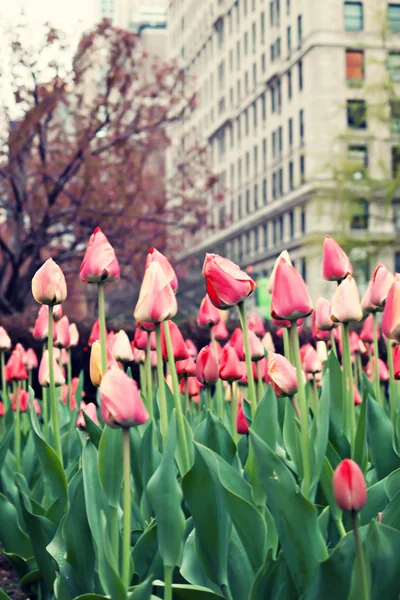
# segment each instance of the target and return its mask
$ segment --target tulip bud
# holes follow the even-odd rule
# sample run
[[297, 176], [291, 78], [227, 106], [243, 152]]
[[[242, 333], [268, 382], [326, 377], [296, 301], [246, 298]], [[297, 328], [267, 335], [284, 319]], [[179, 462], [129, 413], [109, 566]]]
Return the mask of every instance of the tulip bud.
[[19, 408], [19, 412], [27, 412], [29, 405], [29, 392], [22, 389], [23, 388], [18, 388], [17, 393], [17, 397], [14, 393], [10, 393], [10, 398], [12, 402], [11, 409], [14, 413], [17, 409], [17, 398], [18, 400]]
[[[75, 391], [73, 391], [72, 386], [71, 384], [71, 392], [69, 400], [69, 409], [74, 411], [77, 407], [77, 403], [75, 395]], [[65, 384], [61, 387], [61, 400], [63, 404], [67, 405], [68, 397], [68, 386], [69, 385]]]
[[229, 335], [228, 331], [224, 322], [220, 321], [219, 323], [212, 328], [213, 333], [216, 340], [223, 341], [227, 339]]
[[70, 341], [69, 347], [75, 347], [78, 345], [79, 341], [79, 333], [77, 327], [75, 323], [69, 324]]
[[133, 354], [129, 339], [125, 331], [121, 330], [116, 334], [112, 347], [112, 353], [114, 357], [117, 361], [126, 362], [133, 362]]
[[200, 350], [196, 362], [196, 376], [199, 382], [206, 385], [210, 385], [215, 384], [219, 377], [219, 371], [217, 359], [212, 349], [208, 345]]
[[359, 466], [352, 459], [344, 459], [335, 470], [333, 477], [333, 489], [336, 502], [341, 510], [354, 511], [358, 511], [367, 503], [367, 492], [366, 485], [363, 473]]
[[312, 314], [312, 336], [314, 340], [327, 341], [330, 339], [330, 332], [328, 331], [324, 331], [319, 329], [316, 324], [316, 311], [314, 310]]
[[237, 433], [243, 435], [244, 435], [248, 434], [249, 428], [248, 423], [243, 411], [242, 404], [241, 402], [238, 407], [237, 418], [236, 423]]
[[134, 313], [135, 319], [141, 321], [161, 322], [173, 318], [177, 312], [177, 302], [173, 291], [162, 268], [158, 262], [151, 262], [145, 272], [140, 291], [139, 298]]
[[[38, 315], [35, 322], [32, 334], [35, 339], [40, 340], [46, 340], [48, 336], [48, 313], [49, 309], [47, 305], [42, 305], [39, 310]], [[54, 322], [53, 325], [53, 337], [56, 330]]]
[[306, 284], [301, 276], [294, 267], [290, 265], [281, 259], [280, 263], [277, 266], [271, 300], [271, 315], [275, 318], [287, 320], [292, 322], [311, 314], [313, 310], [312, 302], [307, 290]]
[[83, 413], [87, 414], [90, 419], [97, 425], [99, 425], [97, 413], [97, 406], [93, 403], [86, 404], [82, 401], [79, 414], [77, 420], [76, 425], [79, 429], [84, 430], [86, 429], [86, 422]]
[[180, 391], [183, 395], [185, 392], [185, 384], [188, 388], [188, 394], [190, 398], [198, 404], [200, 400], [200, 396], [199, 396], [202, 385], [199, 382], [196, 377], [191, 377], [187, 378], [182, 378], [180, 382]]
[[[180, 331], [178, 326], [172, 320], [167, 322], [171, 339], [173, 353], [175, 361], [186, 360], [189, 358], [189, 352], [183, 337]], [[161, 342], [162, 356], [164, 361], [168, 361], [168, 355], [166, 339], [164, 329], [164, 327], [161, 327]]]
[[277, 397], [293, 396], [297, 391], [298, 384], [297, 379], [296, 368], [292, 365], [290, 361], [280, 354], [273, 353], [269, 353], [266, 366], [267, 374]]
[[11, 340], [8, 335], [4, 327], [0, 326], [0, 350], [2, 351], [11, 349]]
[[364, 294], [361, 301], [361, 307], [363, 311], [363, 313], [373, 313], [377, 311], [378, 307], [372, 304], [371, 298], [372, 282], [373, 281], [370, 281]]
[[176, 367], [177, 373], [179, 377], [191, 377], [195, 376], [196, 372], [196, 367], [193, 359], [190, 355], [186, 360], [180, 360], [176, 363]]
[[357, 321], [361, 320], [363, 316], [358, 289], [354, 278], [349, 274], [338, 286], [333, 296], [331, 303], [331, 319], [336, 322], [347, 323], [351, 321]]
[[65, 301], [67, 294], [67, 290], [65, 278], [61, 269], [50, 257], [35, 274], [32, 280], [32, 293], [36, 301], [41, 304], [50, 305], [60, 304]]
[[248, 274], [241, 270], [236, 264], [225, 258], [215, 254], [208, 254], [207, 252], [203, 266], [203, 274], [206, 280], [206, 290], [212, 302], [217, 308], [225, 310], [240, 303], [254, 291], [255, 287], [255, 283]]
[[[97, 339], [92, 345], [90, 357], [89, 371], [92, 384], [97, 388], [100, 384], [102, 379], [103, 373], [102, 365], [101, 344]], [[107, 347], [107, 368], [110, 368], [112, 366], [117, 366], [116, 361], [111, 351]]]
[[242, 376], [242, 370], [241, 363], [235, 350], [234, 347], [229, 346], [225, 346], [221, 352], [220, 359], [219, 376], [222, 380], [231, 382], [240, 380]]
[[69, 321], [67, 316], [63, 316], [60, 321], [56, 324], [56, 328], [57, 336], [56, 335], [57, 342], [57, 346], [67, 348], [70, 344], [70, 332], [69, 328], [70, 326]]
[[[100, 323], [99, 319], [97, 320], [96, 320], [92, 327], [89, 338], [88, 343], [89, 346], [93, 346], [91, 345], [96, 341], [100, 339]], [[106, 336], [107, 334], [107, 329], [106, 331]]]
[[352, 275], [353, 269], [351, 264], [347, 255], [340, 246], [334, 239], [327, 235], [325, 238], [323, 246], [323, 259], [322, 272], [323, 279], [330, 281], [340, 281], [344, 279], [349, 275]]
[[395, 281], [391, 287], [387, 297], [383, 313], [382, 322], [382, 331], [386, 338], [400, 341], [400, 281]]
[[251, 360], [256, 362], [264, 358], [264, 347], [261, 341], [253, 331], [249, 329], [248, 335], [249, 333], [249, 340], [250, 352]]
[[371, 343], [371, 345], [374, 341], [374, 318], [372, 314], [370, 314], [365, 320], [359, 336], [362, 341], [366, 343]]
[[[378, 367], [379, 379], [381, 382], [385, 382], [389, 381], [389, 373], [388, 368], [386, 364], [382, 359], [378, 358]], [[375, 357], [376, 356], [372, 357], [369, 366], [369, 371], [371, 375], [375, 373]]]
[[[47, 349], [43, 354], [40, 364], [39, 369], [38, 376], [39, 382], [42, 387], [50, 387], [50, 376], [49, 353]], [[59, 366], [56, 360], [55, 356], [53, 356], [53, 360], [54, 380], [56, 386], [60, 386], [65, 384], [65, 379]]]
[[267, 283], [267, 290], [271, 295], [273, 288], [275, 279], [276, 271], [278, 265], [282, 260], [291, 266], [292, 266], [292, 262], [291, 261], [290, 256], [287, 250], [283, 250], [277, 258], [274, 264], [271, 274]]
[[227, 344], [234, 348], [240, 361], [245, 361], [244, 344], [244, 338], [242, 329], [238, 327], [233, 332], [230, 339]]
[[103, 377], [100, 385], [101, 407], [101, 414], [104, 423], [113, 428], [127, 428], [140, 425], [147, 422], [149, 417], [148, 413], [142, 401], [136, 382], [116, 366], [111, 366]]
[[272, 336], [270, 332], [266, 332], [262, 340], [262, 343], [267, 353], [271, 352], [275, 352], [275, 348]]
[[28, 380], [28, 375], [23, 362], [23, 355], [18, 349], [14, 349], [9, 358], [6, 364], [5, 369], [5, 373], [6, 381]]
[[396, 345], [394, 349], [392, 350], [393, 354], [394, 372], [394, 376], [396, 380], [400, 379], [400, 346]]
[[261, 338], [265, 335], [265, 330], [264, 323], [261, 317], [256, 313], [253, 313], [249, 316], [248, 321], [248, 326], [249, 330], [254, 332], [255, 334]]
[[135, 331], [133, 343], [135, 347], [141, 350], [146, 350], [147, 346], [148, 335], [149, 335], [146, 331], [138, 328], [137, 327]]
[[310, 344], [304, 344], [300, 349], [300, 355], [302, 363], [303, 369], [305, 373], [314, 374], [318, 372], [322, 371], [323, 366], [320, 360], [314, 347]]
[[382, 311], [386, 301], [389, 291], [391, 287], [394, 282], [394, 277], [383, 264], [379, 264], [376, 268], [372, 278], [372, 283], [370, 293], [370, 300], [372, 305], [376, 306], [379, 311]]
[[153, 247], [152, 247], [149, 252], [146, 259], [145, 269], [147, 269], [151, 263], [156, 262], [160, 265], [164, 273], [166, 278], [175, 294], [176, 294], [178, 287], [178, 281], [174, 270], [171, 265], [169, 261], [163, 254]]
[[4, 403], [0, 401], [0, 418], [3, 417], [5, 417], [6, 413]]
[[317, 345], [316, 343], [317, 349], [317, 354], [318, 358], [323, 365], [328, 359], [327, 344], [323, 341], [317, 341]]
[[187, 348], [190, 356], [193, 358], [196, 358], [198, 354], [198, 351], [195, 345], [190, 339], [186, 339], [185, 342]]
[[221, 320], [220, 314], [218, 310], [212, 303], [208, 295], [206, 294], [201, 303], [199, 311], [197, 318], [197, 324], [201, 327], [211, 327], [217, 325]]
[[94, 231], [89, 240], [88, 244], [80, 269], [80, 280], [85, 283], [103, 283], [107, 282], [118, 281], [120, 277], [120, 267], [113, 248], [104, 234], [98, 226]]
[[25, 367], [29, 370], [31, 370], [38, 367], [38, 360], [35, 352], [32, 348], [28, 348], [28, 349], [25, 354], [25, 356], [23, 360]]
[[320, 296], [317, 299], [315, 309], [315, 323], [317, 328], [322, 331], [329, 331], [338, 326], [337, 324], [332, 321], [331, 316], [331, 304], [329, 300]]

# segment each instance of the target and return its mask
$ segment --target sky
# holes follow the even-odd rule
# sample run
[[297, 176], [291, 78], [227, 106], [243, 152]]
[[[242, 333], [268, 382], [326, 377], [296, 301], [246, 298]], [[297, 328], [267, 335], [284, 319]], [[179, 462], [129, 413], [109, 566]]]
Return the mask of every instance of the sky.
[[27, 21], [34, 26], [44, 22], [49, 21], [58, 27], [69, 28], [73, 26], [77, 26], [79, 22], [83, 28], [93, 23], [95, 14], [95, 0], [14, 0], [11, 2], [0, 2], [0, 18], [2, 22], [11, 25], [18, 20], [22, 10], [24, 11]]

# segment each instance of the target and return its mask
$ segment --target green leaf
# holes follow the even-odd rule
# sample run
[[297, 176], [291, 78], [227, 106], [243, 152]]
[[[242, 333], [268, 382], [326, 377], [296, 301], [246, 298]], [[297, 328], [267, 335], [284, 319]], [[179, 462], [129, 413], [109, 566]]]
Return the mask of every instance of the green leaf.
[[354, 445], [352, 458], [360, 467], [364, 472], [366, 471], [368, 454], [367, 437], [367, 408], [369, 400], [368, 395], [365, 394], [360, 408]]
[[236, 446], [230, 434], [223, 424], [207, 409], [207, 416], [199, 425], [194, 433], [194, 440], [199, 443], [209, 448], [222, 457], [227, 463], [232, 464], [233, 461], [236, 455]]
[[16, 509], [12, 503], [2, 494], [0, 494], [0, 538], [6, 550], [13, 553], [17, 554], [26, 559], [33, 556], [33, 550], [28, 535], [20, 528]]
[[298, 600], [298, 595], [294, 586], [292, 578], [287, 566], [283, 552], [281, 552], [275, 562], [272, 557], [272, 553], [268, 551], [264, 563], [258, 572], [254, 580], [250, 593], [249, 600]]
[[377, 472], [379, 480], [383, 478], [400, 467], [400, 459], [396, 454], [393, 447], [393, 428], [391, 422], [383, 408], [371, 397], [368, 400], [367, 412], [368, 430], [368, 439], [370, 446], [370, 452], [372, 460]]
[[365, 559], [369, 564], [369, 568], [371, 584], [371, 599], [382, 598], [386, 600], [398, 600], [400, 592], [399, 561], [398, 558], [400, 554], [400, 532], [384, 525], [380, 525], [374, 521], [370, 525], [365, 540], [364, 545]]
[[109, 600], [109, 596], [105, 596], [100, 594], [90, 593], [86, 593], [84, 594], [79, 596], [74, 599], [75, 600]]
[[337, 358], [333, 352], [330, 352], [326, 363], [325, 364], [323, 375], [323, 381], [325, 382], [326, 373], [329, 373], [329, 381], [328, 379], [330, 405], [333, 418], [337, 423], [340, 431], [344, 431], [344, 414], [345, 416], [342, 382], [342, 378], [343, 376], [341, 368]]
[[174, 568], [178, 563], [183, 547], [183, 536], [185, 529], [185, 518], [181, 506], [183, 496], [181, 488], [177, 481], [177, 475], [175, 465], [174, 454], [177, 441], [176, 430], [176, 414], [174, 409], [170, 420], [167, 438], [161, 463], [149, 481], [146, 489], [149, 500], [153, 508], [157, 523], [158, 545], [158, 550], [165, 567]]
[[86, 432], [88, 433], [90, 441], [93, 443], [96, 448], [98, 449], [102, 433], [102, 429], [90, 418], [86, 412], [82, 412], [83, 416], [85, 420], [86, 426]]
[[273, 449], [275, 449], [279, 438], [281, 438], [278, 419], [277, 399], [275, 394], [271, 385], [268, 385], [266, 391], [257, 407], [252, 426], [252, 430]]
[[283, 437], [285, 448], [291, 459], [294, 467], [300, 476], [302, 473], [302, 460], [301, 456], [300, 433], [299, 425], [296, 421], [293, 407], [289, 399], [285, 398], [285, 414], [283, 430]]
[[251, 565], [243, 544], [241, 542], [235, 527], [233, 526], [229, 543], [228, 554], [228, 577], [230, 594], [233, 600], [241, 600], [244, 598], [248, 598], [254, 577], [254, 571]]
[[128, 596], [128, 600], [150, 600], [152, 596], [153, 581], [153, 577], [151, 574], [146, 580], [139, 585], [129, 589]]
[[382, 513], [382, 522], [386, 525], [398, 530], [400, 530], [400, 490], [391, 500], [385, 508]]
[[147, 528], [133, 547], [132, 556], [135, 566], [135, 570], [139, 577], [140, 582], [145, 579], [151, 574], [154, 574], [155, 577], [163, 577], [163, 565], [158, 550], [157, 526], [155, 523]]
[[201, 587], [205, 587], [219, 593], [220, 590], [216, 584], [208, 578], [198, 558], [197, 552], [196, 531], [194, 528], [189, 534], [186, 540], [183, 552], [182, 561], [180, 568], [181, 575], [190, 583]]
[[[203, 587], [184, 584], [172, 584], [173, 595], [174, 599], [187, 600], [224, 600], [224, 596], [222, 596], [208, 589]], [[156, 580], [152, 583], [155, 587], [159, 587], [161, 589], [165, 587], [163, 581]]]
[[[189, 465], [192, 465], [194, 460], [193, 435], [192, 430], [185, 416], [182, 417], [184, 426], [186, 440], [187, 452], [188, 450]], [[180, 474], [184, 475], [185, 469], [185, 462], [182, 444], [178, 435], [177, 442], [175, 452], [175, 457], [178, 467]]]
[[393, 472], [386, 478], [385, 483], [385, 491], [390, 501], [396, 495], [400, 488], [400, 469]]
[[328, 459], [325, 457], [320, 479], [321, 486], [326, 499], [329, 505], [331, 515], [334, 521], [339, 521], [342, 517], [342, 510], [338, 506], [336, 502], [333, 490], [333, 474], [334, 472], [330, 463]]
[[11, 440], [13, 436], [13, 428], [9, 427], [5, 434], [2, 437], [0, 443], [0, 474], [2, 471], [3, 466], [10, 444]]
[[285, 554], [286, 561], [299, 594], [303, 592], [308, 588], [312, 581], [319, 562], [327, 556], [327, 550], [318, 524], [316, 508], [301, 494], [292, 475], [283, 462], [254, 432], [250, 432], [251, 440], [254, 445], [255, 452], [272, 515], [273, 515], [281, 546]]
[[119, 507], [120, 503], [123, 474], [122, 428], [114, 429], [109, 427], [105, 427], [102, 433], [98, 449], [98, 470], [100, 483], [105, 494], [109, 505], [115, 509]]
[[377, 517], [378, 512], [382, 512], [388, 503], [387, 496], [385, 490], [386, 479], [380, 481], [368, 488], [367, 502], [360, 512], [360, 521], [362, 525], [367, 524], [373, 519]]
[[330, 385], [331, 372], [327, 369], [324, 373], [324, 377], [321, 396], [318, 404], [312, 424], [311, 433], [311, 446], [314, 451], [314, 458], [312, 472], [312, 482], [310, 494], [310, 499], [314, 498], [320, 478], [324, 463], [328, 441], [329, 429], [330, 395], [331, 386]]
[[0, 590], [0, 600], [12, 600], [12, 598], [5, 593], [1, 588]]

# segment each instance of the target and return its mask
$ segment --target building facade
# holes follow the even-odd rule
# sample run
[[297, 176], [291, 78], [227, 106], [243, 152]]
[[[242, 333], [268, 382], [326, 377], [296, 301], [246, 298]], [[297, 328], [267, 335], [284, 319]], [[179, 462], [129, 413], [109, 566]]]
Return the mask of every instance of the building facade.
[[[387, 71], [395, 88], [400, 69], [398, 48], [400, 39], [400, 4], [381, 0], [348, 1], [326, 0], [170, 0], [168, 8], [169, 56], [179, 59], [184, 69], [195, 78], [199, 107], [192, 117], [184, 119], [174, 132], [174, 149], [169, 158], [169, 168], [191, 140], [200, 137], [208, 142], [215, 170], [225, 191], [224, 203], [210, 206], [210, 221], [215, 228], [195, 244], [189, 239], [183, 259], [196, 256], [200, 265], [205, 251], [221, 253], [249, 270], [255, 278], [268, 275], [276, 258], [283, 249], [288, 249], [295, 265], [308, 283], [312, 295], [332, 293], [333, 287], [321, 279], [321, 257], [323, 236], [343, 232], [355, 241], [351, 254], [361, 290], [378, 259], [394, 270], [400, 268], [400, 246], [396, 246], [397, 228], [395, 203], [389, 205], [377, 197], [360, 198], [358, 210], [344, 222], [332, 166], [343, 158], [361, 165], [353, 180], [364, 177], [364, 167], [368, 167], [373, 177], [378, 179], [391, 171], [399, 136], [388, 120], [377, 119], [368, 105], [372, 93], [374, 103], [387, 102], [376, 85]], [[359, 250], [357, 240], [363, 237], [363, 247]], [[389, 33], [382, 43], [384, 27]]]

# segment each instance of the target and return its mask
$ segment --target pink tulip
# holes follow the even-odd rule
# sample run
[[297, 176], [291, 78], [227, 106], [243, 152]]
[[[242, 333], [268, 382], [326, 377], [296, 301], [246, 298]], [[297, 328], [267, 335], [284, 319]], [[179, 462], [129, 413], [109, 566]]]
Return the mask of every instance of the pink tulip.
[[384, 308], [382, 320], [382, 331], [386, 338], [400, 341], [400, 281], [395, 281], [389, 291]]
[[70, 344], [70, 332], [69, 328], [70, 326], [69, 321], [67, 316], [63, 316], [60, 321], [56, 324], [56, 328], [57, 336], [56, 335], [57, 342], [57, 346], [67, 348]]
[[329, 331], [325, 331], [318, 328], [316, 322], [317, 324], [316, 318], [317, 320], [316, 310], [314, 310], [312, 314], [312, 336], [314, 340], [327, 341], [330, 339], [330, 333]]
[[337, 287], [331, 302], [331, 317], [333, 321], [338, 322], [347, 323], [351, 321], [357, 321], [361, 320], [363, 316], [358, 289], [354, 278], [349, 274]]
[[[100, 339], [100, 322], [98, 318], [94, 323], [91, 330], [88, 342], [88, 345], [91, 346], [96, 341]], [[107, 332], [106, 330], [106, 334], [107, 336]]]
[[226, 344], [234, 348], [240, 361], [245, 361], [244, 346], [244, 338], [242, 329], [238, 327], [233, 332], [230, 339]]
[[269, 379], [270, 380], [275, 393], [278, 397], [291, 396], [297, 392], [298, 383], [297, 382], [296, 368], [292, 365], [290, 361], [280, 354], [273, 353], [269, 353], [266, 368]]
[[11, 409], [14, 413], [17, 409], [17, 399], [18, 396], [19, 408], [19, 412], [27, 412], [29, 405], [29, 392], [22, 389], [23, 388], [18, 388], [17, 392], [17, 396], [13, 393], [10, 393], [10, 398], [12, 402]]
[[215, 344], [215, 348], [214, 345], [211, 341], [209, 344], [208, 344], [213, 351], [214, 351], [215, 349], [218, 362], [222, 351], [222, 347], [219, 342], [216, 341]]
[[241, 402], [238, 407], [237, 417], [236, 424], [237, 433], [243, 435], [244, 435], [248, 434], [249, 428], [248, 423], [243, 411], [242, 404]]
[[86, 404], [82, 401], [79, 414], [77, 420], [76, 425], [79, 429], [84, 430], [86, 429], [86, 422], [83, 413], [87, 414], [88, 417], [97, 425], [99, 425], [97, 413], [97, 406], [93, 403]]
[[225, 324], [222, 320], [219, 323], [212, 328], [213, 333], [216, 340], [222, 341], [226, 340], [229, 336], [229, 334]]
[[251, 360], [256, 362], [264, 358], [264, 347], [261, 341], [253, 331], [249, 329], [248, 335], [249, 333], [249, 340], [250, 352]]
[[274, 285], [276, 270], [278, 265], [282, 260], [291, 266], [292, 266], [292, 263], [289, 254], [286, 249], [284, 251], [280, 253], [275, 262], [270, 276], [267, 285], [267, 290], [271, 295]]
[[6, 413], [4, 403], [0, 401], [0, 418], [3, 417], [5, 417]]
[[234, 347], [229, 346], [225, 346], [221, 352], [220, 359], [219, 376], [222, 380], [231, 382], [240, 380], [242, 376], [242, 372], [241, 363], [235, 350]]
[[196, 376], [199, 382], [206, 385], [210, 385], [215, 384], [219, 377], [219, 369], [217, 359], [212, 349], [208, 346], [201, 349], [197, 357], [196, 364]]
[[371, 280], [368, 284], [367, 288], [361, 300], [361, 307], [363, 311], [364, 315], [366, 313], [373, 313], [377, 311], [378, 307], [372, 304], [371, 297], [372, 286], [372, 282]]
[[213, 305], [207, 293], [201, 302], [197, 318], [197, 323], [199, 327], [211, 327], [216, 325], [221, 322], [221, 317], [219, 312], [217, 308]]
[[62, 318], [63, 314], [63, 309], [61, 304], [59, 304], [53, 306], [53, 318], [55, 322], [57, 322]]
[[265, 335], [265, 330], [264, 323], [261, 317], [256, 313], [253, 313], [249, 316], [248, 321], [248, 328], [261, 338]]
[[300, 355], [302, 363], [303, 369], [305, 373], [314, 374], [322, 371], [323, 366], [321, 362], [318, 357], [316, 349], [310, 344], [304, 344], [300, 349]]
[[190, 356], [193, 358], [196, 358], [198, 354], [198, 351], [195, 345], [190, 339], [186, 339], [185, 342], [187, 348]]
[[[42, 305], [39, 310], [38, 315], [35, 322], [32, 334], [35, 339], [40, 340], [46, 340], [48, 336], [48, 311], [49, 309], [47, 305]], [[53, 322], [53, 335], [55, 331], [55, 325]]]
[[[372, 314], [370, 314], [365, 320], [359, 336], [362, 341], [366, 343], [373, 343], [374, 339], [374, 318]], [[380, 333], [378, 329], [378, 333], [380, 336]]]
[[322, 275], [325, 280], [332, 281], [340, 281], [344, 279], [349, 275], [352, 275], [353, 269], [351, 264], [347, 255], [334, 239], [327, 235], [325, 238], [323, 246], [323, 256]]
[[173, 318], [177, 312], [177, 304], [174, 292], [159, 262], [154, 261], [150, 263], [145, 272], [141, 287], [138, 301], [134, 312], [134, 316], [137, 321], [150, 322], [161, 322]]
[[23, 362], [23, 355], [18, 349], [14, 349], [9, 358], [6, 364], [5, 369], [5, 375], [6, 381], [10, 381], [27, 380], [28, 376], [26, 369]]
[[75, 323], [71, 323], [69, 327], [70, 338], [70, 342], [69, 346], [71, 347], [75, 347], [78, 345], [79, 341], [79, 333], [77, 327]]
[[149, 417], [148, 413], [142, 401], [138, 387], [135, 381], [117, 367], [113, 366], [104, 374], [99, 388], [101, 399], [101, 414], [104, 423], [113, 428], [127, 428], [146, 423]]
[[5, 350], [10, 350], [11, 348], [11, 340], [3, 326], [0, 326], [0, 350], [4, 351]]
[[331, 304], [329, 300], [320, 296], [319, 295], [316, 302], [315, 311], [316, 327], [323, 331], [329, 331], [338, 326], [337, 324], [332, 321], [331, 316]]
[[208, 254], [207, 252], [203, 266], [203, 274], [206, 280], [206, 290], [213, 304], [220, 309], [227, 309], [240, 303], [254, 291], [255, 287], [255, 283], [248, 274], [241, 270], [236, 264], [225, 258], [215, 254]]
[[182, 378], [180, 382], [180, 390], [181, 394], [185, 394], [185, 386], [187, 380], [188, 393], [189, 397], [198, 404], [200, 401], [200, 391], [203, 386], [199, 382], [196, 377], [190, 377], [188, 378]]
[[281, 259], [281, 261], [277, 266], [271, 300], [271, 314], [274, 318], [295, 321], [312, 313], [313, 307], [311, 299], [308, 293], [306, 285], [303, 279], [296, 269]]
[[156, 262], [160, 265], [164, 273], [166, 278], [175, 294], [176, 294], [178, 287], [178, 281], [174, 270], [171, 265], [169, 261], [163, 254], [153, 247], [152, 247], [147, 255], [145, 269], [147, 269], [151, 263]]
[[120, 280], [120, 267], [113, 248], [104, 234], [98, 226], [94, 231], [89, 240], [88, 244], [80, 269], [80, 280], [85, 283], [102, 283], [116, 281]]
[[137, 324], [137, 328], [143, 331], [150, 332], [155, 332], [155, 324], [151, 322], [141, 322], [137, 321], [136, 326]]
[[[68, 397], [68, 386], [69, 385], [65, 384], [61, 387], [61, 400], [63, 404], [67, 405]], [[69, 409], [74, 411], [77, 407], [77, 403], [76, 398], [71, 385], [71, 392], [69, 402]]]
[[398, 345], [397, 344], [393, 350], [392, 349], [393, 355], [394, 371], [394, 375], [396, 380], [400, 379], [400, 346]]
[[275, 352], [275, 348], [272, 336], [270, 332], [266, 332], [262, 340], [262, 343], [267, 353], [271, 352]]
[[31, 370], [38, 367], [38, 360], [35, 352], [32, 348], [28, 348], [25, 354], [23, 361], [25, 365], [28, 370]]
[[[173, 353], [175, 361], [186, 360], [189, 358], [189, 352], [183, 337], [181, 333], [177, 324], [172, 321], [168, 321], [168, 326], [172, 345]], [[161, 327], [161, 345], [163, 360], [168, 361], [168, 354], [165, 334], [164, 331], [164, 327]]]
[[176, 363], [176, 367], [177, 373], [179, 377], [191, 377], [195, 376], [196, 372], [196, 368], [195, 363], [192, 357], [190, 356], [185, 360], [180, 360]]
[[379, 264], [376, 268], [372, 278], [372, 283], [370, 293], [370, 300], [372, 305], [376, 306], [378, 310], [382, 311], [386, 301], [389, 291], [391, 287], [394, 282], [394, 277], [383, 264]]
[[365, 480], [363, 473], [358, 465], [352, 459], [344, 459], [335, 470], [333, 477], [333, 489], [337, 505], [343, 510], [352, 511], [358, 511], [367, 503], [367, 492]]
[[50, 257], [35, 274], [32, 280], [32, 293], [36, 301], [41, 304], [50, 305], [60, 304], [65, 301], [67, 294], [67, 290], [65, 278], [61, 269]]
[[[389, 373], [388, 368], [386, 364], [382, 359], [378, 358], [378, 364], [379, 380], [382, 382], [387, 382], [389, 379]], [[375, 357], [373, 356], [370, 361], [368, 365], [368, 374], [371, 378], [375, 373]]]
[[135, 363], [140, 364], [144, 364], [145, 360], [145, 351], [141, 350], [138, 349], [131, 344], [133, 355], [134, 358], [133, 359]]
[[133, 362], [133, 354], [129, 339], [125, 331], [121, 330], [116, 334], [112, 347], [112, 352], [114, 356], [117, 361], [126, 362]]
[[[43, 387], [50, 387], [50, 375], [49, 354], [47, 349], [43, 354], [39, 367], [38, 377], [40, 385]], [[55, 385], [60, 386], [65, 383], [65, 379], [59, 366], [56, 360], [55, 356], [53, 356], [53, 364]]]

